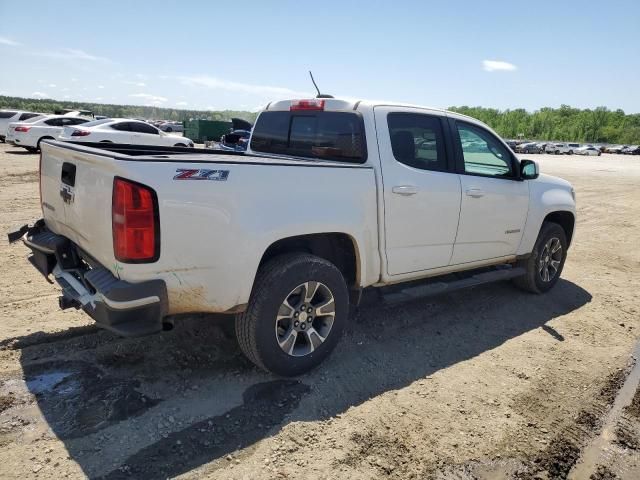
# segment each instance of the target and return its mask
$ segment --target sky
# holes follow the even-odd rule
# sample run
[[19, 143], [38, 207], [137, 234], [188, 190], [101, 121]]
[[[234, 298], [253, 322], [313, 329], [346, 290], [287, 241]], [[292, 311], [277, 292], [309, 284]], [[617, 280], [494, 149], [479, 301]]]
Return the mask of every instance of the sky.
[[533, 110], [565, 104], [581, 108], [605, 106], [631, 113], [640, 113], [640, 0], [470, 1], [348, 1], [163, 1], [81, 1], [0, 0], [0, 95], [208, 110], [236, 109], [256, 111], [271, 100], [309, 97], [315, 94], [307, 72], [312, 70], [322, 92], [345, 98], [384, 100], [443, 108], [462, 105]]

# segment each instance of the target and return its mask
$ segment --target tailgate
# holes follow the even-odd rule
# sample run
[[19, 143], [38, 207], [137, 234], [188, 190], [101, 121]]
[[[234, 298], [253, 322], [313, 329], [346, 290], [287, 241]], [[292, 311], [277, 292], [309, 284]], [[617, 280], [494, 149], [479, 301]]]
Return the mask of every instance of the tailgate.
[[53, 144], [43, 141], [41, 157], [41, 200], [44, 219], [48, 227], [55, 233], [67, 237], [97, 259], [107, 265], [112, 264], [113, 254], [111, 216], [112, 191], [115, 163], [112, 158], [87, 152], [72, 150], [62, 144]]

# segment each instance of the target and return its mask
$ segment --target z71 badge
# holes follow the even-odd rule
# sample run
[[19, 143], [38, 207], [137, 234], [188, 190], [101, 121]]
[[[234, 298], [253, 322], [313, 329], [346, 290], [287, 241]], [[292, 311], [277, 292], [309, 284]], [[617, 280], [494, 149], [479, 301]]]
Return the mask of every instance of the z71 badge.
[[229, 171], [227, 170], [192, 169], [176, 169], [176, 175], [172, 178], [175, 180], [203, 180], [226, 181], [229, 175]]

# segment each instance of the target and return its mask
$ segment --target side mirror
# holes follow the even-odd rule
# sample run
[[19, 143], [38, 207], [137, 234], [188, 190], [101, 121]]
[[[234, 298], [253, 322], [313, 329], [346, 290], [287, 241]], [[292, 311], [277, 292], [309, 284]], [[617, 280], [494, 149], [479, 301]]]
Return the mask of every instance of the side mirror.
[[525, 180], [529, 180], [536, 179], [539, 175], [539, 167], [537, 162], [531, 160], [523, 159], [520, 163], [520, 175], [521, 179]]

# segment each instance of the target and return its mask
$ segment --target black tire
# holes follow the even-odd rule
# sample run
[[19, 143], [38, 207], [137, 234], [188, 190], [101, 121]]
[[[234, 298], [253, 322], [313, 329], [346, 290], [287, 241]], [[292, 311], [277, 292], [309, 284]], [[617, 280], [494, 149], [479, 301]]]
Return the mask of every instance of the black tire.
[[113, 143], [112, 141], [108, 140], [103, 140], [98, 143]]
[[173, 132], [173, 129], [171, 127], [167, 127], [165, 131], [168, 132]]
[[570, 155], [574, 155], [572, 154], [574, 153], [573, 150], [571, 150], [567, 153]]
[[39, 148], [33, 147], [25, 147], [26, 150], [30, 153], [37, 153], [38, 149]]
[[[238, 342], [243, 353], [257, 366], [269, 372], [286, 377], [299, 375], [312, 369], [321, 363], [337, 345], [347, 323], [349, 310], [348, 291], [343, 275], [331, 262], [308, 253], [295, 253], [278, 256], [267, 262], [258, 272], [246, 312], [237, 315], [235, 325]], [[333, 323], [325, 337], [325, 340], [304, 356], [293, 356], [283, 350], [277, 340], [276, 316], [293, 291], [306, 282], [321, 282], [333, 294], [335, 312]], [[299, 336], [304, 342], [307, 337]]]
[[[558, 224], [551, 222], [544, 222], [541, 228], [532, 252], [529, 258], [518, 262], [517, 266], [526, 268], [526, 274], [513, 280], [514, 284], [519, 288], [530, 292], [539, 294], [549, 291], [557, 282], [562, 272], [566, 258], [567, 252], [567, 241], [564, 229]], [[558, 239], [561, 246], [561, 256], [559, 265], [553, 277], [547, 281], [543, 280], [540, 268], [540, 258], [546, 246], [553, 239]]]
[[173, 146], [177, 147], [186, 147], [186, 145], [182, 143], [178, 143]]

